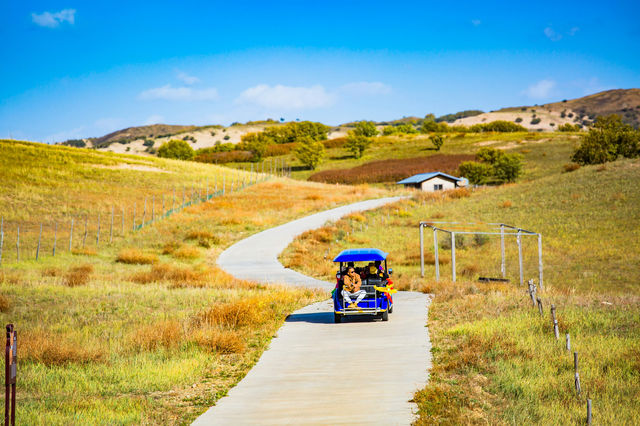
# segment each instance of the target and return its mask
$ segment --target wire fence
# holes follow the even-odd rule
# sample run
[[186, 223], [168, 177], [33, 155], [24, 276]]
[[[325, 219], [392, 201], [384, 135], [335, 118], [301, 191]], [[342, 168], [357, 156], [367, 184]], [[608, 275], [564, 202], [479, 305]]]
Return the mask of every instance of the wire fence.
[[[0, 267], [8, 263], [39, 259], [44, 256], [54, 256], [62, 252], [80, 253], [98, 250], [101, 246], [113, 244], [114, 240], [127, 238], [132, 233], [181, 211], [186, 208], [232, 192], [236, 192], [260, 182], [270, 179], [273, 175], [252, 170], [248, 173], [239, 174], [229, 179], [225, 176], [219, 183], [217, 179], [213, 185], [200, 183], [173, 189], [169, 194], [146, 196], [143, 200], [126, 205], [113, 205], [110, 210], [71, 216], [62, 220], [45, 222], [31, 221], [5, 221], [4, 216], [0, 216]], [[273, 170], [277, 175], [286, 176], [285, 170]]]

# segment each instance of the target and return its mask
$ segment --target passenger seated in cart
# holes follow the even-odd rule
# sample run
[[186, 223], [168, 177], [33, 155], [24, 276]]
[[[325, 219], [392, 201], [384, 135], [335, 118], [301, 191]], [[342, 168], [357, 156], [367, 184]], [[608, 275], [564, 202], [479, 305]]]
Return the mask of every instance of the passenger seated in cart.
[[[343, 286], [342, 295], [344, 298], [346, 303], [348, 303], [348, 308], [357, 308], [357, 304], [363, 300], [366, 295], [366, 291], [361, 288], [362, 282], [360, 277], [355, 271], [354, 266], [349, 266], [346, 274], [343, 279]], [[356, 297], [355, 303], [352, 301], [351, 297]]]

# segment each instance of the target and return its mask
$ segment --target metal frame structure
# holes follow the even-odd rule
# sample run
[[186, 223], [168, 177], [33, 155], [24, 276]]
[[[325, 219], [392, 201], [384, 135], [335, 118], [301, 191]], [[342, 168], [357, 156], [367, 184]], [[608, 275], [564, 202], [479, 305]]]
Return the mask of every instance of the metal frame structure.
[[[539, 283], [540, 289], [543, 289], [542, 237], [540, 233], [527, 230], [511, 225], [500, 223], [462, 222], [432, 221], [422, 221], [419, 224], [420, 246], [421, 277], [424, 277], [424, 227], [432, 228], [433, 232], [436, 282], [440, 280], [440, 269], [438, 253], [438, 231], [450, 234], [451, 242], [451, 251], [452, 281], [456, 282], [456, 266], [455, 243], [455, 236], [459, 234], [478, 235], [499, 235], [501, 243], [501, 273], [503, 278], [506, 278], [505, 250], [505, 236], [515, 236], [518, 248], [519, 277], [520, 285], [524, 285], [523, 267], [522, 236], [536, 236], [538, 241], [538, 263]], [[468, 230], [473, 226], [480, 226], [488, 230], [484, 231], [480, 231]], [[448, 225], [445, 227], [439, 227], [443, 225]]]

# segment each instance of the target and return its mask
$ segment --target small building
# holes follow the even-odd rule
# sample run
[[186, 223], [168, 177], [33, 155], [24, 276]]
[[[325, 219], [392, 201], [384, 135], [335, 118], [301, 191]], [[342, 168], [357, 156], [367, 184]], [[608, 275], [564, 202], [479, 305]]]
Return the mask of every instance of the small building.
[[432, 172], [430, 173], [424, 173], [411, 176], [396, 183], [398, 184], [402, 184], [407, 188], [412, 188], [419, 189], [423, 191], [433, 191], [454, 189], [458, 187], [463, 187], [468, 185], [468, 180], [465, 178], [452, 176], [441, 172]]

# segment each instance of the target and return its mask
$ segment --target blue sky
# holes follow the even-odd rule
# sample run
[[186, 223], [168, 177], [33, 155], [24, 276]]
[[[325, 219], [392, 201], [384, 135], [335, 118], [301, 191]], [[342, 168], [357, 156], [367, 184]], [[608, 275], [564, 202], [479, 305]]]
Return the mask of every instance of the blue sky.
[[578, 97], [606, 89], [640, 87], [640, 1], [581, 2], [417, 2], [334, 1], [229, 2], [205, 1], [101, 2], [81, 0], [45, 1], [0, 0], [0, 136], [48, 142], [102, 135], [124, 127], [156, 123], [201, 125], [274, 118], [319, 120], [331, 125], [359, 119], [384, 120], [433, 112], [437, 115], [468, 109], [490, 110], [510, 106], [537, 104]]

